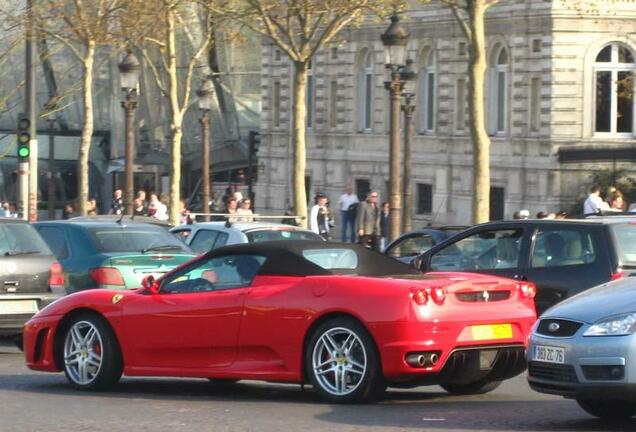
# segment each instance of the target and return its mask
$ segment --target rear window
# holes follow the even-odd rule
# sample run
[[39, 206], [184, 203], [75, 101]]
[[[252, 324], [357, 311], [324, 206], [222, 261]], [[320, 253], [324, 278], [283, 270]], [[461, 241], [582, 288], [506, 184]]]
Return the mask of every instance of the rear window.
[[123, 228], [115, 227], [111, 228], [107, 227], [101, 227], [89, 228], [90, 233], [98, 250], [102, 252], [140, 252], [144, 251], [155, 252], [169, 251], [184, 252], [190, 252], [190, 249], [186, 246], [172, 234], [160, 228], [142, 227], [136, 227], [128, 226]]
[[0, 226], [0, 255], [12, 255], [29, 254], [52, 255], [51, 251], [44, 241], [32, 226], [25, 223], [2, 223]]
[[273, 229], [271, 230], [261, 230], [245, 232], [249, 243], [254, 243], [270, 241], [299, 240], [322, 241], [322, 237], [315, 233], [310, 231], [302, 231], [278, 229]]
[[354, 250], [345, 248], [332, 248], [328, 249], [307, 249], [302, 252], [305, 259], [327, 270], [340, 269], [352, 270], [357, 268], [359, 259], [357, 254]]
[[611, 227], [614, 232], [618, 245], [617, 253], [623, 265], [636, 265], [636, 224], [630, 223], [623, 223], [619, 224], [612, 224]]

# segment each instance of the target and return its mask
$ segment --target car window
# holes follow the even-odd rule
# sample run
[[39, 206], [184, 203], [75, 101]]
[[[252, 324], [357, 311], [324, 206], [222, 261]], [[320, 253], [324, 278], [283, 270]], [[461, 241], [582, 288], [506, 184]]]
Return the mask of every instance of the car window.
[[214, 243], [213, 249], [216, 249], [226, 245], [228, 240], [229, 236], [227, 233], [219, 232], [219, 234], [215, 242]]
[[618, 242], [618, 254], [622, 264], [625, 265], [636, 265], [636, 224], [632, 223], [622, 223], [618, 224], [612, 224], [611, 227]]
[[277, 229], [269, 229], [267, 230], [258, 230], [245, 232], [248, 239], [248, 242], [253, 243], [271, 241], [298, 240], [304, 240], [321, 241], [324, 239], [319, 235], [310, 231], [301, 231]]
[[303, 256], [309, 261], [325, 269], [356, 269], [358, 266], [358, 255], [354, 250], [346, 248], [331, 248], [329, 249], [311, 249], [303, 250]]
[[249, 286], [267, 258], [255, 255], [230, 255], [228, 256], [216, 257], [197, 261], [191, 265], [171, 276], [162, 283], [161, 293], [190, 293], [232, 289]]
[[449, 245], [432, 256], [430, 265], [431, 270], [442, 271], [462, 271], [503, 269], [516, 268], [519, 264], [519, 256], [523, 231], [519, 229], [507, 229], [483, 231], [471, 235]]
[[186, 240], [189, 236], [192, 230], [188, 229], [182, 229], [180, 230], [175, 230], [170, 232], [175, 236], [175, 237], [184, 242], [186, 241]]
[[51, 250], [35, 229], [31, 225], [24, 223], [2, 223], [0, 226], [0, 255], [17, 255], [26, 253], [44, 255], [52, 255]]
[[219, 232], [215, 230], [205, 229], [199, 229], [196, 233], [190, 244], [190, 246], [195, 252], [200, 253], [204, 253], [209, 251], [213, 249], [214, 244], [219, 234]]
[[596, 252], [591, 235], [588, 231], [583, 230], [542, 228], [537, 232], [531, 260], [531, 267], [535, 268], [552, 267], [557, 267], [588, 264], [594, 262], [596, 258]]
[[97, 249], [102, 252], [138, 252], [165, 249], [173, 249], [177, 251], [190, 252], [187, 246], [180, 241], [169, 232], [159, 227], [145, 226], [140, 226], [136, 227], [131, 225], [120, 227], [90, 227], [89, 230]]
[[47, 244], [52, 251], [56, 258], [61, 260], [67, 258], [69, 254], [67, 244], [64, 233], [63, 229], [59, 227], [49, 226], [41, 226], [38, 231]]
[[427, 234], [419, 234], [417, 235], [410, 236], [403, 239], [391, 247], [386, 253], [390, 256], [396, 258], [419, 255], [425, 252], [434, 246], [435, 242], [431, 236]]

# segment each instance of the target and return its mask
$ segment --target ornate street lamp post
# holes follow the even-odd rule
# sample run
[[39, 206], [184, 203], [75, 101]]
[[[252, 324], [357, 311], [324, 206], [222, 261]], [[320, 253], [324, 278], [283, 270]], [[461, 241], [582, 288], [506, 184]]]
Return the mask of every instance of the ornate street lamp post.
[[[214, 97], [214, 85], [211, 78], [207, 77], [202, 83], [197, 93], [199, 100], [199, 106], [202, 115], [200, 121], [202, 129], [201, 164], [202, 162], [202, 213], [210, 213], [209, 203], [210, 201], [210, 112], [213, 107]], [[204, 216], [204, 221], [209, 221], [209, 216]]]
[[125, 128], [126, 132], [125, 149], [125, 198], [126, 214], [133, 215], [133, 206], [134, 186], [133, 175], [134, 153], [135, 134], [134, 127], [134, 112], [137, 105], [138, 89], [141, 66], [137, 58], [130, 49], [126, 55], [118, 66], [120, 73], [120, 81], [122, 90], [125, 92], [125, 99], [121, 102], [125, 112]]
[[391, 18], [391, 23], [381, 38], [384, 47], [385, 59], [385, 65], [389, 72], [390, 81], [385, 82], [385, 86], [390, 92], [391, 107], [390, 124], [389, 179], [389, 203], [390, 207], [389, 224], [389, 240], [394, 240], [399, 236], [401, 219], [400, 172], [401, 153], [400, 132], [400, 123], [401, 97], [403, 86], [400, 73], [405, 64], [406, 48], [409, 35], [405, 28], [400, 24], [398, 15], [394, 14]]
[[414, 101], [417, 76], [412, 59], [407, 59], [405, 68], [401, 71], [401, 80], [405, 83], [404, 90], [405, 104], [401, 107], [404, 112], [404, 125], [405, 129], [404, 136], [404, 158], [403, 195], [403, 209], [402, 232], [412, 231], [413, 199], [412, 168], [412, 146], [414, 127], [413, 117], [415, 110], [415, 105]]

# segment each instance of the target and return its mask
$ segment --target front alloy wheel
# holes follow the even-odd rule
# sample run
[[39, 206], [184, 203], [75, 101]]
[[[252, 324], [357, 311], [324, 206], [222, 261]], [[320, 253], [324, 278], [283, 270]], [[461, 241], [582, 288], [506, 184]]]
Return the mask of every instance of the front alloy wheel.
[[313, 386], [321, 395], [335, 402], [356, 402], [368, 400], [378, 395], [384, 387], [379, 365], [379, 358], [372, 339], [366, 330], [358, 323], [353, 320], [342, 318], [338, 318], [327, 322], [319, 327], [313, 335], [306, 353], [306, 359], [307, 371]]
[[119, 348], [115, 336], [109, 326], [96, 316], [86, 315], [71, 322], [66, 331], [63, 348], [63, 356], [64, 372], [74, 386], [84, 389], [98, 389], [107, 387], [118, 381], [121, 376], [123, 367]]

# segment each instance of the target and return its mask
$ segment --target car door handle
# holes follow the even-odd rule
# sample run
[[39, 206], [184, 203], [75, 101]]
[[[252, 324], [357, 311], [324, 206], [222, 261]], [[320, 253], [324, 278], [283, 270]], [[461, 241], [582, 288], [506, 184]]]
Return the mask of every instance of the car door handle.
[[527, 276], [523, 275], [516, 274], [512, 276], [514, 277], [513, 278], [517, 280], [524, 281], [528, 281], [528, 280]]

